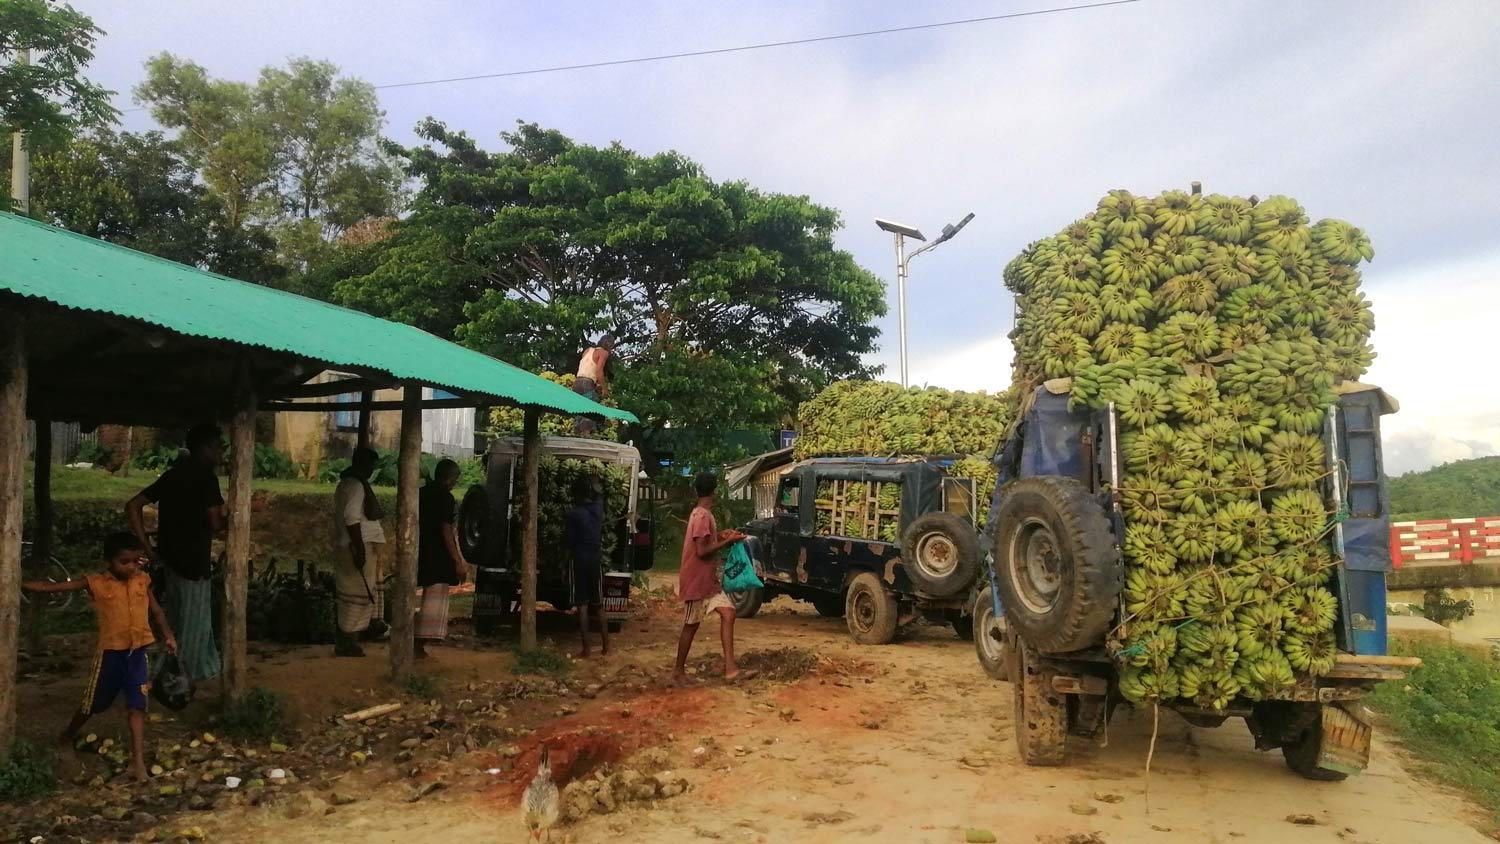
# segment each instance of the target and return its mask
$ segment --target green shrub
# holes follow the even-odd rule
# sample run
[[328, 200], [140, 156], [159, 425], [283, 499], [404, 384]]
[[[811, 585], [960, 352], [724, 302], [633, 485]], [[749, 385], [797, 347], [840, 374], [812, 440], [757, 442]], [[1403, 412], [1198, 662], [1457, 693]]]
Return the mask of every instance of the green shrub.
[[90, 440], [83, 443], [75, 456], [75, 462], [90, 463], [100, 467], [110, 464], [113, 459], [113, 451], [97, 440]]
[[1369, 702], [1388, 717], [1409, 749], [1428, 763], [1440, 777], [1470, 792], [1491, 811], [1491, 823], [1500, 826], [1500, 770], [1495, 761], [1500, 759], [1500, 663], [1449, 646], [1424, 645], [1400, 649], [1424, 661], [1406, 682], [1389, 682], [1377, 686]]
[[132, 459], [132, 465], [137, 468], [160, 473], [169, 468], [178, 458], [180, 451], [178, 447], [158, 444], [154, 448], [137, 452]]
[[219, 729], [229, 737], [245, 741], [268, 741], [285, 732], [287, 725], [284, 701], [281, 696], [257, 686], [249, 690], [241, 699], [226, 706], [221, 712], [218, 719]]
[[10, 759], [0, 766], [0, 802], [12, 803], [51, 793], [57, 785], [50, 755], [24, 740], [18, 740], [13, 744]]
[[256, 442], [254, 449], [252, 474], [254, 478], [283, 479], [295, 479], [298, 475], [298, 468], [295, 462], [287, 455], [271, 446]]
[[559, 674], [567, 672], [570, 666], [567, 658], [555, 651], [541, 647], [530, 649], [525, 649], [516, 651], [516, 660], [512, 670], [516, 674]]

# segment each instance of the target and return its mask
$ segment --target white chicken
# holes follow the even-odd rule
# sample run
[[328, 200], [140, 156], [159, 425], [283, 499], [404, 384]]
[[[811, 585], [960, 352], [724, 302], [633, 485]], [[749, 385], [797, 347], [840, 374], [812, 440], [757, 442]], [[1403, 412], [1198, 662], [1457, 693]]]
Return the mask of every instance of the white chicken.
[[532, 840], [540, 840], [545, 831], [550, 842], [550, 828], [558, 822], [560, 797], [558, 788], [552, 778], [548, 748], [543, 744], [537, 771], [523, 795], [522, 800], [523, 819]]

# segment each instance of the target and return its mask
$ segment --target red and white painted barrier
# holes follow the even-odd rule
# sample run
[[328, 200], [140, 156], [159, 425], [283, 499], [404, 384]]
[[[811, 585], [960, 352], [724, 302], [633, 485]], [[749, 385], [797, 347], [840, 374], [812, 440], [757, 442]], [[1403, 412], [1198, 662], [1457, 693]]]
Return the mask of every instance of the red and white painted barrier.
[[1396, 569], [1418, 566], [1468, 565], [1478, 562], [1500, 562], [1500, 516], [1399, 522], [1391, 523], [1390, 550], [1392, 567]]

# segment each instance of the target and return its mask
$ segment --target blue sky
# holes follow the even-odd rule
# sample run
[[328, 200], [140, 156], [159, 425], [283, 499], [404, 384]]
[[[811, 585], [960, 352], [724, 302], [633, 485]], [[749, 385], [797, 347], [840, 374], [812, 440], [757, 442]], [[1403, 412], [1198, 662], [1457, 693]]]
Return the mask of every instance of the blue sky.
[[[888, 216], [933, 232], [971, 210], [977, 218], [958, 238], [912, 263], [910, 343], [914, 381], [961, 388], [1002, 388], [1008, 383], [1010, 298], [999, 283], [1000, 269], [1022, 246], [1080, 216], [1110, 187], [1149, 193], [1199, 180], [1209, 192], [1295, 195], [1312, 215], [1348, 218], [1370, 231], [1378, 256], [1364, 273], [1377, 316], [1377, 364], [1369, 378], [1402, 399], [1402, 412], [1386, 421], [1388, 469], [1398, 472], [1450, 459], [1500, 453], [1500, 394], [1492, 388], [1489, 338], [1500, 304], [1500, 16], [1491, 0], [1322, 0], [1315, 2], [1144, 0], [1133, 5], [857, 40], [632, 66], [380, 92], [392, 137], [406, 141], [416, 120], [433, 115], [489, 144], [520, 117], [598, 144], [616, 139], [645, 152], [673, 147], [703, 163], [716, 179], [746, 179], [765, 189], [804, 194], [841, 210], [847, 225], [839, 239], [866, 267], [892, 279], [892, 245], [871, 219]], [[349, 73], [379, 84], [796, 38], [1045, 8], [1048, 0], [929, 0], [925, 3], [437, 2], [111, 2], [76, 0], [107, 31], [91, 73], [128, 102], [145, 58], [164, 49], [198, 62], [218, 76], [251, 80], [261, 66], [299, 55], [330, 59]], [[895, 376], [895, 307], [877, 360]], [[132, 111], [126, 125], [145, 129], [150, 117]]]

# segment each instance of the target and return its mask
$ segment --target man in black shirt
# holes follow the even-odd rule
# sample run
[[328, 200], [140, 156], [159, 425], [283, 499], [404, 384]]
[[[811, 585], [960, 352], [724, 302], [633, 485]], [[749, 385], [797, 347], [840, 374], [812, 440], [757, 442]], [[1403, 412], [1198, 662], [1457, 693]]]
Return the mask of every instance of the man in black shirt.
[[148, 555], [164, 564], [166, 584], [166, 609], [171, 627], [178, 633], [179, 657], [190, 676], [199, 682], [219, 675], [220, 657], [213, 633], [211, 570], [213, 536], [223, 531], [225, 525], [224, 504], [215, 471], [223, 458], [223, 435], [212, 423], [191, 428], [186, 437], [187, 455], [178, 459], [163, 475], [125, 505], [132, 529], [144, 548], [152, 549], [145, 531], [144, 506], [156, 503], [158, 514], [158, 540], [154, 550], [148, 550]]
[[426, 646], [446, 639], [450, 588], [465, 582], [468, 566], [458, 542], [455, 524], [456, 506], [452, 491], [460, 477], [460, 468], [453, 460], [443, 459], [436, 465], [433, 479], [422, 488], [419, 499], [419, 531], [418, 584], [422, 589], [422, 597], [416, 621], [414, 656], [419, 659], [428, 658]]
[[604, 518], [604, 507], [597, 481], [582, 476], [575, 483], [573, 494], [574, 503], [566, 515], [564, 529], [566, 543], [573, 561], [572, 580], [572, 599], [578, 611], [581, 640], [580, 659], [591, 656], [588, 634], [591, 614], [600, 624], [602, 654], [609, 654], [608, 622], [602, 615], [602, 534]]

